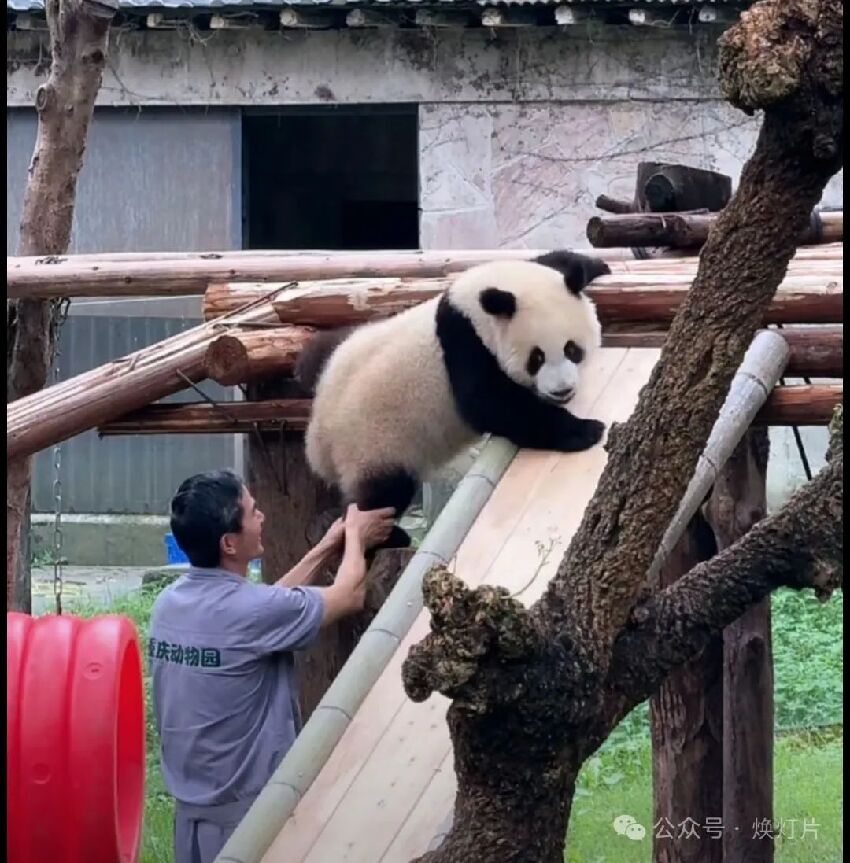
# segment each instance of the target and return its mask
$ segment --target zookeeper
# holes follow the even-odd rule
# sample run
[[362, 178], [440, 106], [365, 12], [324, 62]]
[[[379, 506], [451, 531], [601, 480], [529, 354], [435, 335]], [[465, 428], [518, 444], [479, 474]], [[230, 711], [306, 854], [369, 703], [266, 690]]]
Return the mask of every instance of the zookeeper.
[[[158, 596], [152, 612], [148, 648], [156, 728], [159, 736], [163, 778], [176, 802], [174, 828], [175, 863], [212, 863], [292, 744], [301, 726], [292, 652], [312, 645], [322, 628], [363, 608], [366, 588], [366, 551], [387, 539], [393, 524], [394, 510], [359, 511], [353, 504], [304, 558], [272, 586], [247, 581], [248, 563], [262, 555], [263, 515], [241, 478], [228, 470], [194, 475], [182, 483], [171, 503], [171, 531], [190, 562], [190, 568]], [[309, 584], [342, 546], [343, 558], [332, 586], [318, 587]]]

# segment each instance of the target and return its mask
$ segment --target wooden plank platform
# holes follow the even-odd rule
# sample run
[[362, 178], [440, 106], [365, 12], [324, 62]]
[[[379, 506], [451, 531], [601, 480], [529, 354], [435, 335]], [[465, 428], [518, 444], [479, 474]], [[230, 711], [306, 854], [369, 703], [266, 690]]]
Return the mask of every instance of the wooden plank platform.
[[[325, 766], [263, 858], [264, 863], [405, 863], [426, 850], [453, 804], [455, 789], [451, 745], [445, 719], [448, 700], [436, 694], [423, 704], [410, 702], [402, 687], [400, 669], [410, 647], [428, 632], [429, 614], [423, 611], [363, 704]], [[506, 586], [527, 605], [536, 600], [554, 573], [592, 495], [607, 458], [601, 444], [588, 452], [562, 455], [548, 452], [520, 451], [451, 562], [455, 573], [471, 585], [485, 583]], [[582, 390], [571, 407], [579, 416], [594, 416], [608, 423], [628, 418], [660, 352], [656, 349], [605, 348], [590, 360]]]

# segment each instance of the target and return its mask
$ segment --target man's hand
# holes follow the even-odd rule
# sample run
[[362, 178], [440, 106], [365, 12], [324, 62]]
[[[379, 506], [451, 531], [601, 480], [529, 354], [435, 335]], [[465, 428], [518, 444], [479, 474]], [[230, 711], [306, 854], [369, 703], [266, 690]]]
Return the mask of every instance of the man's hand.
[[355, 504], [351, 504], [345, 514], [344, 529], [347, 536], [351, 531], [357, 536], [363, 548], [367, 550], [384, 542], [389, 536], [395, 521], [395, 511], [392, 507], [373, 510], [360, 510]]
[[345, 616], [361, 611], [365, 603], [367, 569], [365, 553], [369, 548], [378, 545], [387, 539], [393, 526], [395, 512], [393, 508], [365, 511], [360, 511], [356, 505], [350, 505], [347, 510], [344, 523], [345, 539], [344, 555], [333, 585], [323, 589], [324, 609], [322, 625], [326, 626]]
[[330, 552], [341, 549], [344, 541], [345, 533], [345, 523], [343, 517], [339, 517], [331, 525], [317, 545], [322, 547], [323, 550]]
[[354, 532], [365, 550], [381, 544], [389, 536], [395, 522], [395, 511], [391, 506], [383, 509], [358, 509], [356, 504], [351, 504], [345, 512], [345, 533]]

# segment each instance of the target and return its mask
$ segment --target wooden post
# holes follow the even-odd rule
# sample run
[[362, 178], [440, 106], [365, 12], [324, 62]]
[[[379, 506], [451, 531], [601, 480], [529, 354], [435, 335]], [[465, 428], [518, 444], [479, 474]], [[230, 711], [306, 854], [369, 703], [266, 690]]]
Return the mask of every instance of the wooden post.
[[[336, 496], [311, 472], [304, 453], [303, 432], [278, 432], [248, 437], [248, 483], [266, 519], [264, 534], [263, 578], [267, 583], [276, 580], [303, 557], [341, 512]], [[406, 549], [383, 552], [377, 555], [369, 573], [370, 586], [365, 611], [324, 630], [318, 642], [309, 649], [295, 654], [302, 721], [306, 722], [317, 704], [344, 664], [413, 552]], [[251, 398], [303, 397], [303, 393], [292, 380], [254, 385], [248, 389]], [[333, 562], [315, 583], [329, 584], [336, 568]]]
[[[721, 818], [723, 810], [722, 718], [723, 714], [722, 636], [711, 640], [700, 655], [670, 675], [663, 683], [659, 693], [651, 702], [654, 819], [653, 836], [653, 863], [723, 863], [723, 844], [705, 829], [706, 824], [719, 824], [706, 820]], [[645, 162], [638, 165], [635, 198], [636, 210], [687, 210], [702, 207], [718, 211], [727, 203], [731, 194], [731, 180], [722, 174], [679, 166]], [[659, 590], [675, 581], [695, 565], [716, 554], [716, 542], [704, 517], [698, 511], [659, 575]]]
[[[653, 750], [653, 860], [657, 863], [722, 863], [722, 842], [704, 829], [705, 825], [720, 825], [723, 811], [723, 764], [721, 759], [723, 694], [722, 681], [723, 639], [718, 636], [708, 644], [699, 656], [670, 675], [650, 702], [651, 731]], [[659, 574], [660, 589], [670, 585], [700, 562], [707, 560], [715, 554], [715, 540], [703, 516], [697, 512]]]
[[[773, 822], [773, 748], [774, 716], [770, 602], [769, 597], [752, 608], [724, 631], [723, 782], [723, 863], [773, 863], [774, 846], [771, 835], [757, 834], [757, 826]], [[719, 476], [705, 510], [720, 551], [735, 542], [766, 514], [766, 476], [769, 448], [767, 428], [752, 428], [740, 443]]]

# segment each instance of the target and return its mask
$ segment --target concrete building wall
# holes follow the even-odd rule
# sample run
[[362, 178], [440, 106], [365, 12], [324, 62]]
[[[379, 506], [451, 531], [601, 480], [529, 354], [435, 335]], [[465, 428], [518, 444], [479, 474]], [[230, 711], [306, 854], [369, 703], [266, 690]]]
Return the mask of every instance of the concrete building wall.
[[[99, 101], [103, 105], [162, 106], [260, 106], [419, 103], [421, 242], [424, 247], [549, 246], [559, 244], [585, 244], [584, 227], [598, 193], [631, 197], [636, 163], [643, 159], [670, 159], [727, 172], [736, 178], [754, 143], [759, 121], [730, 108], [720, 97], [716, 80], [716, 29], [645, 28], [590, 24], [566, 28], [526, 28], [494, 34], [486, 30], [350, 30], [273, 33], [215, 31], [208, 39], [191, 41], [180, 32], [156, 31], [122, 34], [111, 55]], [[30, 104], [45, 70], [37, 66], [39, 36], [18, 32], [8, 37], [7, 104]], [[843, 200], [843, 177], [832, 181], [823, 202], [837, 205]]]

